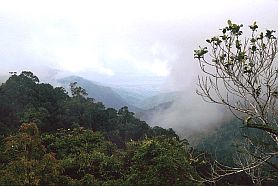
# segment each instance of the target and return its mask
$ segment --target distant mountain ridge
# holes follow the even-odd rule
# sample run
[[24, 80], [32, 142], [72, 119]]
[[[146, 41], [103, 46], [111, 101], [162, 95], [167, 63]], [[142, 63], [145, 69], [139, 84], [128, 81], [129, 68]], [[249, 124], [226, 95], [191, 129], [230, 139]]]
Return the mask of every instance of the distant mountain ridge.
[[137, 106], [138, 105], [147, 98], [149, 97], [147, 96], [146, 95], [139, 92], [128, 90], [124, 88], [111, 87], [113, 91], [114, 91], [119, 95], [120, 95], [123, 100], [129, 104], [133, 105], [139, 108], [142, 108]]
[[72, 82], [77, 82], [78, 85], [86, 89], [88, 96], [93, 98], [97, 101], [103, 102], [106, 107], [109, 107], [119, 109], [125, 106], [128, 106], [129, 110], [135, 112], [142, 110], [138, 108], [125, 101], [121, 96], [110, 87], [104, 86], [92, 81], [83, 78], [78, 76], [70, 76], [60, 79], [56, 80], [60, 85], [68, 90], [69, 90], [69, 84]]
[[182, 92], [177, 91], [175, 92], [170, 92], [162, 93], [152, 96], [149, 97], [143, 100], [138, 104], [136, 106], [145, 110], [148, 110], [158, 106], [162, 104], [176, 101], [177, 99], [181, 97], [182, 93]]
[[158, 93], [153, 96], [149, 96], [141, 92], [134, 91], [120, 87], [111, 87], [108, 85], [102, 85], [102, 83], [92, 81], [79, 76], [69, 76], [56, 80], [56, 85], [64, 87], [69, 92], [69, 84], [72, 82], [77, 82], [78, 86], [80, 86], [87, 90], [88, 96], [93, 98], [97, 101], [101, 102], [107, 107], [116, 108], [114, 109], [119, 109], [125, 106], [128, 106], [129, 110], [136, 113], [137, 117], [149, 121], [153, 114], [158, 113], [156, 112], [165, 110], [171, 106], [173, 102], [175, 102], [182, 94], [182, 92], [168, 92]]
[[169, 101], [167, 102], [161, 103], [149, 109], [145, 110], [142, 111], [136, 114], [137, 117], [144, 121], [145, 121], [151, 125], [153, 125], [152, 120], [154, 115], [157, 115], [159, 113], [163, 113], [163, 112], [171, 107], [174, 101]]

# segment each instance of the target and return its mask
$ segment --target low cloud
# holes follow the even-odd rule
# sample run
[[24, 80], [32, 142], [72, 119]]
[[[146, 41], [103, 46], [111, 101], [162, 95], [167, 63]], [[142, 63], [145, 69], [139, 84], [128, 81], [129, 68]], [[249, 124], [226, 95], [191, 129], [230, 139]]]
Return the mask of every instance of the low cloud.
[[[130, 1], [126, 0], [112, 1], [102, 1], [98, 4], [94, 1], [81, 1], [76, 2], [63, 0], [39, 2], [34, 0], [18, 1], [11, 1], [1, 3], [0, 12], [0, 53], [1, 73], [6, 75], [9, 71], [32, 70], [40, 77], [74, 73], [90, 79], [100, 81], [107, 78], [110, 83], [119, 79], [132, 83], [137, 80], [146, 76], [167, 77], [166, 82], [161, 89], [165, 91], [181, 91], [185, 94], [167, 110], [154, 116], [153, 122], [166, 127], [172, 127], [179, 131], [192, 129], [197, 130], [219, 121], [224, 117], [222, 109], [214, 105], [204, 103], [195, 95], [197, 75], [200, 73], [197, 62], [193, 60], [193, 50], [204, 44], [205, 39], [218, 33], [220, 28], [225, 25], [228, 19], [246, 26], [256, 20], [263, 30], [267, 28], [278, 30], [277, 20], [278, 14], [278, 5], [276, 0], [205, 0], [183, 1], [174, 0], [164, 1]], [[131, 78], [127, 75], [131, 75], [137, 78]], [[122, 78], [109, 78], [118, 76]]]
[[179, 36], [179, 40], [169, 38], [168, 46], [172, 52], [174, 50], [175, 58], [170, 65], [170, 75], [163, 88], [166, 90], [177, 90], [181, 92], [179, 99], [175, 100], [169, 108], [160, 110], [152, 116], [150, 123], [154, 125], [159, 125], [165, 127], [171, 127], [179, 134], [183, 136], [190, 136], [193, 134], [210, 130], [219, 125], [230, 120], [233, 116], [224, 106], [210, 103], [204, 102], [201, 97], [196, 94], [197, 84], [197, 78], [201, 73], [197, 61], [193, 57], [193, 50], [206, 45], [205, 40], [220, 33], [220, 28], [226, 26], [227, 20], [229, 19], [237, 23], [244, 24], [244, 32], [249, 31], [247, 26], [256, 20], [262, 32], [267, 28], [277, 30], [278, 26], [274, 18], [278, 16], [278, 6], [277, 2], [271, 1], [258, 1], [250, 2], [247, 7], [245, 3], [248, 1], [243, 1], [243, 6], [234, 6], [238, 3], [236, 0], [232, 9], [228, 6], [223, 7], [211, 15], [198, 20], [187, 26], [184, 29], [176, 30], [175, 36]]

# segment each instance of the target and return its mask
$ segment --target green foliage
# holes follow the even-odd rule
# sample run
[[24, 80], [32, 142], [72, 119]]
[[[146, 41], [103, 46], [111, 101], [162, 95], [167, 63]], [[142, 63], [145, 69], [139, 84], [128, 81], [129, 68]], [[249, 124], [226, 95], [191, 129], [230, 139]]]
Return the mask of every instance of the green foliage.
[[96, 149], [103, 150], [104, 153], [106, 153], [114, 151], [115, 147], [112, 143], [106, 142], [104, 136], [99, 132], [94, 132], [91, 130], [87, 130], [83, 128], [75, 128], [73, 129], [58, 129], [56, 132], [52, 133], [47, 133], [43, 135], [43, 142], [49, 151], [57, 153], [57, 156], [59, 159], [69, 155], [70, 154], [77, 154], [82, 152], [83, 151], [90, 152]]
[[71, 93], [73, 97], [86, 97], [88, 94], [85, 89], [79, 86], [77, 86], [77, 82], [72, 82], [74, 83], [70, 83], [70, 87]]
[[[180, 142], [178, 137], [172, 129], [164, 129], [160, 127], [150, 127], [147, 123], [136, 118], [133, 112], [130, 112], [126, 106], [118, 110], [111, 108], [106, 108], [102, 103], [87, 97], [86, 90], [75, 83], [71, 84], [72, 97], [68, 96], [64, 89], [59, 87], [55, 88], [48, 84], [39, 83], [39, 79], [30, 72], [23, 72], [19, 75], [14, 73], [5, 83], [0, 86], [0, 127], [1, 131], [0, 154], [0, 185], [130, 185], [172, 185], [197, 184], [193, 179], [198, 177], [187, 146], [187, 142]], [[38, 130], [42, 131], [41, 135]]]
[[[116, 179], [120, 177], [120, 171], [121, 163], [116, 155], [117, 150], [115, 145], [110, 142], [106, 141], [101, 133], [88, 130], [81, 128], [76, 128], [72, 129], [61, 129], [56, 132], [52, 134], [45, 134], [43, 137], [44, 143], [47, 148], [47, 152], [55, 152], [57, 157], [64, 169], [64, 173], [63, 174], [73, 179], [82, 180], [87, 180], [92, 178], [92, 176], [99, 181], [103, 181], [111, 179]], [[86, 176], [89, 178], [84, 178]]]
[[[200, 49], [196, 50], [194, 50], [194, 58], [200, 59], [205, 57], [203, 56], [208, 52], [207, 47], [201, 48], [200, 46]], [[219, 41], [217, 38], [217, 43]], [[209, 42], [211, 41], [206, 40]]]
[[241, 124], [239, 120], [234, 119], [234, 120], [224, 123], [213, 131], [212, 133], [202, 138], [198, 146], [198, 149], [201, 149], [215, 156], [214, 158], [218, 160], [220, 162], [230, 166], [234, 166], [235, 164], [234, 159], [233, 159], [236, 155], [237, 151], [236, 144], [241, 141], [243, 140], [243, 129], [240, 128]]
[[5, 138], [5, 145], [3, 149], [4, 154], [0, 154], [3, 159], [0, 168], [0, 173], [5, 176], [0, 178], [0, 184], [9, 185], [47, 185], [51, 184], [76, 185], [157, 185], [182, 185], [187, 184], [194, 185], [198, 184], [192, 178], [197, 178], [197, 174], [194, 170], [188, 149], [187, 144], [179, 141], [175, 138], [163, 136], [152, 138], [148, 138], [142, 141], [133, 141], [128, 144], [126, 149], [119, 149], [105, 138], [102, 133], [82, 128], [66, 129], [58, 129], [57, 131], [40, 135], [37, 126], [33, 123], [22, 125], [18, 133], [13, 136]]
[[130, 167], [131, 170], [126, 180], [126, 185], [197, 185], [199, 184], [193, 180], [198, 176], [195, 171], [191, 164], [192, 163], [186, 145], [173, 138], [158, 137], [151, 139], [146, 139], [142, 141], [138, 142], [133, 142], [129, 143], [127, 151], [129, 156], [127, 159], [129, 160], [127, 167]]
[[1, 185], [27, 185], [50, 184], [55, 184], [57, 180], [56, 180], [61, 171], [61, 168], [57, 161], [52, 153], [46, 153], [46, 150], [42, 144], [41, 145], [41, 140], [37, 126], [33, 123], [28, 124], [22, 124], [19, 130], [19, 134], [5, 138], [5, 145], [3, 149], [3, 153], [2, 158], [5, 158], [4, 162], [1, 167], [0, 172], [1, 173], [0, 182]]
[[[38, 125], [39, 129], [43, 132], [55, 131], [56, 129], [63, 128], [83, 127], [97, 131], [101, 131], [105, 133], [105, 137], [121, 147], [124, 147], [126, 142], [130, 140], [138, 140], [142, 139], [146, 136], [156, 135], [146, 123], [134, 117], [134, 113], [128, 111], [128, 107], [123, 107], [118, 111], [111, 108], [106, 109], [104, 105], [100, 102], [96, 102], [93, 98], [88, 98], [85, 89], [77, 85], [76, 82], [70, 84], [73, 97], [69, 97], [63, 88], [59, 87], [54, 88], [49, 84], [39, 83], [39, 79], [30, 72], [23, 72], [19, 75], [13, 74], [5, 83], [0, 86], [0, 124], [1, 132], [3, 136], [7, 135], [12, 132], [17, 130], [21, 122], [34, 122]], [[161, 135], [164, 129], [161, 128]], [[165, 129], [165, 134], [168, 133]]]
[[44, 126], [42, 126], [45, 121], [49, 115], [48, 110], [46, 108], [42, 107], [40, 107], [36, 109], [33, 105], [29, 104], [27, 105], [26, 105], [21, 115], [23, 115], [19, 118], [21, 118], [20, 122], [23, 123], [33, 122], [37, 123], [38, 127], [39, 125], [41, 129]]
[[[2, 123], [14, 131], [19, 128], [20, 122], [36, 122], [43, 131], [51, 130], [54, 128], [53, 123], [55, 123], [58, 127], [64, 124], [61, 118], [61, 112], [60, 108], [63, 103], [68, 99], [68, 96], [62, 88], [54, 88], [48, 84], [39, 84], [39, 79], [30, 72], [23, 72], [19, 75], [12, 75], [5, 83], [0, 86], [0, 110], [4, 112], [3, 116], [1, 115], [0, 119], [0, 123]], [[4, 135], [10, 133], [7, 132], [2, 134]]]

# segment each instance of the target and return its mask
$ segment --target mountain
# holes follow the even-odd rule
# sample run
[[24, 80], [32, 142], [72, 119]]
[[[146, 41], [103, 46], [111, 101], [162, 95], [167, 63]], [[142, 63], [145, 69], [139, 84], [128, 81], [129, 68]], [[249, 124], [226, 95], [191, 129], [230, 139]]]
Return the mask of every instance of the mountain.
[[154, 96], [151, 96], [141, 101], [140, 103], [136, 104], [136, 106], [145, 110], [148, 110], [153, 108], [161, 104], [169, 102], [173, 102], [178, 99], [181, 95], [183, 93], [176, 91], [178, 92], [173, 92], [161, 93]]
[[128, 103], [135, 106], [140, 104], [143, 100], [145, 100], [148, 96], [147, 97], [144, 93], [138, 92], [135, 90], [130, 90], [125, 88], [111, 87], [113, 91], [114, 91], [119, 95], [120, 95], [123, 100]]
[[158, 114], [159, 113], [163, 113], [163, 111], [168, 110], [166, 109], [170, 108], [173, 103], [174, 102], [168, 101], [170, 102], [160, 103], [159, 105], [155, 106], [152, 108], [136, 113], [136, 116], [142, 120], [145, 121], [151, 125], [152, 125], [152, 122], [153, 116]]
[[[146, 89], [140, 88], [139, 84], [134, 87], [130, 87], [129, 85], [123, 86], [117, 86], [109, 85], [89, 80], [79, 76], [68, 76], [63, 78], [56, 80], [56, 86], [61, 86], [65, 88], [69, 91], [69, 84], [72, 82], [77, 82], [78, 85], [87, 90], [88, 96], [93, 98], [98, 101], [103, 102], [106, 107], [110, 107], [118, 109], [124, 106], [128, 106], [129, 110], [134, 112], [139, 116], [145, 118], [151, 118], [152, 113], [156, 113], [160, 106], [163, 111], [173, 102], [179, 98], [182, 94], [181, 92], [177, 92], [159, 93], [159, 91], [152, 90], [148, 88]], [[53, 82], [50, 84], [55, 84]]]
[[136, 116], [152, 125], [154, 125], [153, 121], [154, 117], [154, 116], [163, 115], [164, 112], [172, 106], [175, 102], [181, 98], [184, 93], [179, 91], [174, 91], [176, 92], [166, 92], [154, 95], [155, 96], [150, 96], [140, 102], [135, 105], [143, 110], [142, 111], [137, 113], [136, 112]]
[[129, 110], [135, 112], [141, 111], [138, 108], [128, 103], [116, 92], [110, 87], [104, 86], [78, 76], [70, 76], [60, 79], [58, 79], [57, 82], [59, 85], [69, 90], [69, 84], [72, 82], [77, 82], [77, 84], [87, 90], [88, 96], [93, 98], [98, 101], [103, 102], [106, 107], [110, 107], [114, 108], [119, 109], [125, 106], [128, 106]]

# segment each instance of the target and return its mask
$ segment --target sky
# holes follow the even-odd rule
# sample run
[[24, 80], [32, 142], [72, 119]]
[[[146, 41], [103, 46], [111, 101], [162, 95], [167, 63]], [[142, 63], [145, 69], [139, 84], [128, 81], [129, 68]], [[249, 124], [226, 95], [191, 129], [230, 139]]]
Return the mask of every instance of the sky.
[[218, 33], [220, 28], [226, 25], [227, 20], [230, 19], [238, 23], [242, 23], [246, 26], [256, 20], [262, 29], [268, 28], [277, 29], [278, 1], [274, 0], [193, 0], [183, 1], [173, 0], [159, 1], [143, 0], [91, 1], [49, 0], [45, 1], [33, 0], [17, 1], [11, 0], [7, 1], [1, 0], [0, 13], [0, 54], [1, 74], [9, 71], [34, 70], [42, 74], [48, 72], [52, 75], [52, 68], [58, 72], [62, 71], [83, 76], [93, 80], [95, 78], [99, 80], [107, 78], [111, 80], [115, 77], [133, 77], [130, 81], [146, 77], [155, 77], [164, 79], [168, 89], [183, 88], [191, 85], [198, 70], [193, 58], [193, 50], [204, 43], [206, 38]]

